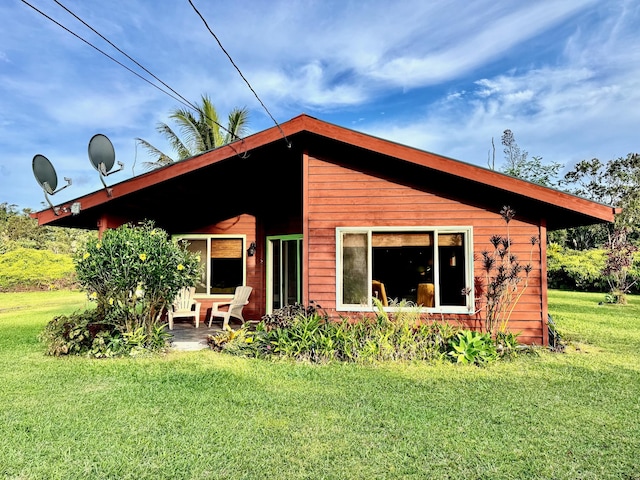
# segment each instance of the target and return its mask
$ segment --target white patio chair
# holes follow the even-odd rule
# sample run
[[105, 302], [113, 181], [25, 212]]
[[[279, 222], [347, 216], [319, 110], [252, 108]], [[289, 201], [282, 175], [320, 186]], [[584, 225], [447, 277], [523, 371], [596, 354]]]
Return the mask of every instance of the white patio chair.
[[[209, 326], [210, 328], [214, 317], [223, 317], [223, 329], [227, 329], [230, 318], [231, 317], [237, 318], [243, 322], [245, 321], [242, 314], [244, 306], [248, 304], [248, 299], [252, 291], [252, 287], [248, 286], [236, 286], [234, 297], [230, 301], [213, 303], [211, 313], [209, 319]], [[227, 310], [220, 310], [220, 308], [225, 306], [227, 306]]]
[[199, 327], [201, 303], [194, 299], [195, 287], [185, 287], [179, 291], [174, 301], [168, 309], [169, 330], [173, 329], [174, 318], [179, 317], [193, 317], [195, 321], [195, 328]]

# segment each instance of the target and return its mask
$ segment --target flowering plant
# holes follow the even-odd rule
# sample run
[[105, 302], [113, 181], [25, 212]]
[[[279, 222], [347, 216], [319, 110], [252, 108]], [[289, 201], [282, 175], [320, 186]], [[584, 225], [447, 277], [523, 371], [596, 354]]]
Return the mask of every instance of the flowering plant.
[[194, 285], [199, 275], [199, 262], [196, 256], [171, 240], [165, 231], [154, 227], [150, 221], [136, 226], [124, 225], [116, 229], [105, 231], [101, 239], [92, 239], [76, 255], [74, 259], [79, 282], [97, 303], [97, 313], [100, 320], [117, 326], [124, 334], [142, 330], [150, 336], [159, 322], [163, 309], [171, 303], [181, 288]]

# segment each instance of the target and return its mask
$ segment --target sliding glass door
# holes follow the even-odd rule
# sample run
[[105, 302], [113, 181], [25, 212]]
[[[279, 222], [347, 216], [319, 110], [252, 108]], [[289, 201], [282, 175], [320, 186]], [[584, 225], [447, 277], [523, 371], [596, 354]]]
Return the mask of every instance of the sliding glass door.
[[267, 236], [267, 299], [266, 312], [270, 313], [284, 306], [301, 302], [301, 257], [302, 235]]

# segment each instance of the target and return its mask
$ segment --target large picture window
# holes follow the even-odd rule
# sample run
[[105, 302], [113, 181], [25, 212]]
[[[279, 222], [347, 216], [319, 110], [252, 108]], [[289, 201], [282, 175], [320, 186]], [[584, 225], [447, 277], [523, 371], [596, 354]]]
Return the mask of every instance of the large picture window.
[[188, 250], [199, 255], [201, 266], [201, 277], [199, 282], [195, 285], [197, 294], [206, 295], [233, 294], [236, 287], [245, 284], [245, 257], [243, 253], [245, 249], [245, 237], [212, 236], [196, 235], [178, 236], [178, 241], [186, 245]]
[[472, 293], [473, 279], [473, 269], [471, 236], [471, 227], [439, 228], [401, 228], [337, 228], [337, 270], [338, 274], [337, 303], [339, 309], [347, 310], [370, 309], [373, 304], [372, 298], [377, 298], [385, 307], [396, 301], [409, 301], [428, 309], [439, 311], [467, 313], [473, 304]]

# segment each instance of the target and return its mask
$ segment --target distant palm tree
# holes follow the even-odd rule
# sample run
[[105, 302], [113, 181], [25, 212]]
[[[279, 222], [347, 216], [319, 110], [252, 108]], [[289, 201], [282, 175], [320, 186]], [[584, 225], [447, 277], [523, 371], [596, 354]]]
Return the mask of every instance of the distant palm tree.
[[202, 104], [198, 106], [197, 118], [189, 109], [176, 109], [169, 116], [176, 124], [182, 137], [175, 132], [170, 126], [162, 122], [158, 123], [157, 130], [167, 138], [170, 144], [177, 154], [177, 160], [171, 157], [145, 140], [140, 138], [135, 139], [146, 149], [150, 155], [158, 160], [144, 163], [145, 168], [150, 169], [156, 168], [189, 158], [198, 154], [232, 142], [240, 138], [246, 133], [248, 121], [248, 110], [244, 108], [235, 108], [229, 113], [226, 127], [222, 129], [215, 106], [207, 95], [202, 95]]

